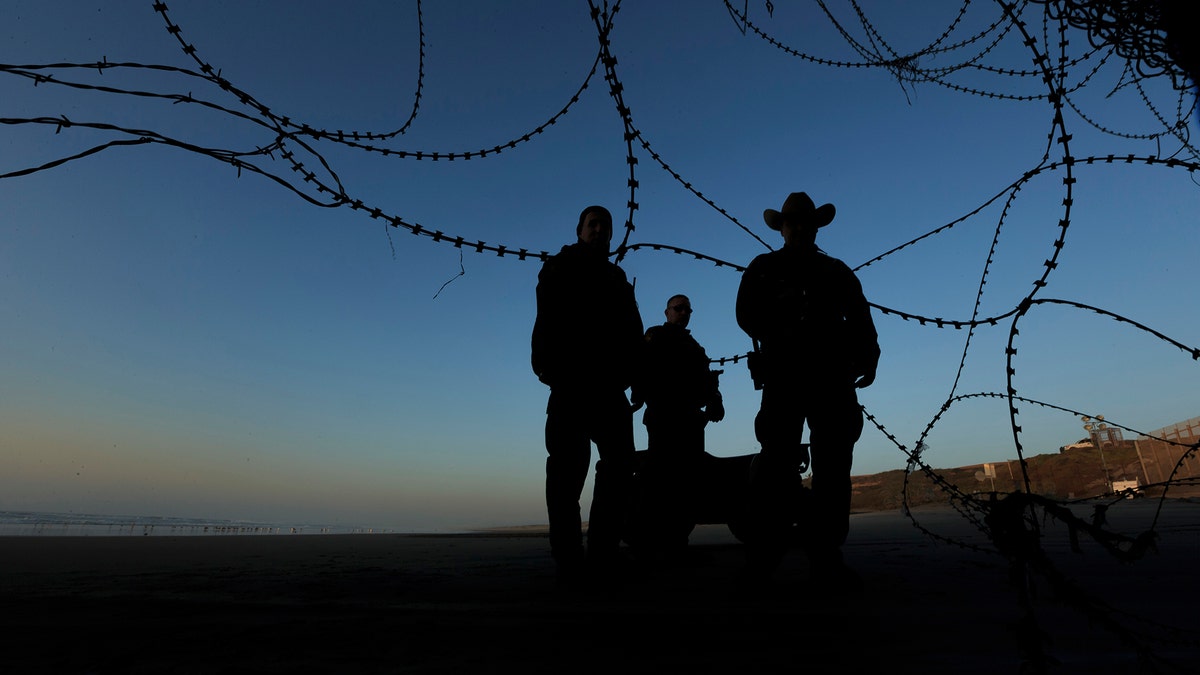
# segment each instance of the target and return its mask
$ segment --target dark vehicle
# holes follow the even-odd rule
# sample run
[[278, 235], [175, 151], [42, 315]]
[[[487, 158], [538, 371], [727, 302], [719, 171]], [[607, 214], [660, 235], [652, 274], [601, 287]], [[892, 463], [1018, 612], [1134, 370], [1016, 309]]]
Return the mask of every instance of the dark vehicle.
[[[689, 516], [683, 525], [689, 533], [698, 524], [725, 524], [737, 540], [743, 543], [753, 543], [758, 535], [752, 508], [751, 477], [757, 454], [728, 457], [716, 457], [706, 452], [701, 462], [695, 500], [684, 510]], [[644, 491], [646, 487], [641, 472], [646, 460], [646, 451], [638, 451], [635, 461], [635, 499], [624, 539], [632, 546], [637, 546], [644, 531], [638, 526], [644, 524]], [[795, 474], [790, 520], [797, 528], [801, 524], [810, 492], [802, 483], [802, 470]]]

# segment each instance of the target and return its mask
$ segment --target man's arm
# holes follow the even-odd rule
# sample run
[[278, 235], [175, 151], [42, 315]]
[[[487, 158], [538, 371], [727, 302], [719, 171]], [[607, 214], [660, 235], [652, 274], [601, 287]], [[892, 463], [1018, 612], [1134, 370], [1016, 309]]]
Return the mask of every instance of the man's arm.
[[627, 371], [627, 375], [623, 383], [623, 388], [631, 388], [637, 385], [645, 370], [645, 332], [634, 289], [625, 276], [624, 271], [617, 267], [620, 272], [621, 288], [624, 298], [621, 304], [624, 308], [625, 315], [622, 321], [624, 328], [620, 338], [625, 345], [624, 361]]
[[748, 266], [742, 275], [736, 298], [735, 311], [736, 320], [739, 326], [747, 335], [756, 340], [762, 339], [762, 316], [761, 305], [763, 301], [762, 265], [761, 257], [756, 257]]
[[644, 334], [644, 343], [640, 360], [633, 381], [630, 398], [631, 408], [635, 412], [645, 405], [648, 398], [653, 398], [652, 386], [654, 382], [651, 371], [654, 361], [652, 340], [656, 327], [650, 327]]
[[849, 335], [852, 342], [855, 367], [856, 388], [866, 388], [874, 382], [878, 363], [881, 353], [878, 343], [878, 335], [871, 315], [870, 306], [863, 292], [861, 283], [847, 266], [848, 279], [846, 283], [847, 291], [847, 307], [845, 316]]
[[738, 325], [752, 340], [754, 349], [748, 355], [746, 365], [756, 390], [764, 387], [767, 371], [766, 356], [759, 351], [759, 342], [763, 339], [766, 329], [763, 308], [765, 300], [766, 285], [763, 270], [763, 257], [759, 256], [752, 260], [743, 273], [736, 298], [735, 312]]
[[556, 299], [556, 280], [552, 263], [548, 261], [539, 273], [539, 280], [535, 288], [536, 304], [536, 316], [531, 338], [531, 365], [534, 373], [542, 383], [552, 387], [559, 361], [556, 350], [562, 348], [558, 329], [560, 322], [555, 314], [559, 305]]

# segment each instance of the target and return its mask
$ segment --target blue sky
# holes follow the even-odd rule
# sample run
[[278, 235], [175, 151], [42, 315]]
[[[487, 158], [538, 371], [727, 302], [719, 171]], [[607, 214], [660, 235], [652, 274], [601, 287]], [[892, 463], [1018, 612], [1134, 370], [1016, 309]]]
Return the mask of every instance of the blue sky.
[[[537, 262], [413, 236], [359, 210], [316, 206], [275, 181], [186, 148], [148, 144], [113, 148], [43, 171], [0, 178], [0, 508], [328, 523], [423, 530], [544, 522], [542, 438], [546, 392], [527, 366]], [[722, 2], [622, 3], [610, 35], [623, 97], [638, 133], [632, 241], [674, 245], [740, 265], [767, 248], [781, 243], [760, 217], [797, 189], [839, 209], [817, 243], [854, 267], [950, 222], [961, 222], [858, 271], [871, 302], [913, 315], [970, 320], [986, 264], [980, 316], [1004, 315], [1034, 288], [1069, 216], [1064, 244], [1040, 297], [1102, 307], [1193, 347], [1200, 344], [1195, 297], [1197, 182], [1186, 169], [1138, 161], [1074, 165], [1068, 213], [1063, 168], [1043, 170], [1021, 186], [1005, 213], [1006, 188], [1064, 150], [1042, 79], [957, 68], [936, 81], [902, 83], [853, 48], [815, 3], [749, 3], [749, 19], [803, 59], [741, 29]], [[350, 197], [410, 224], [513, 250], [555, 251], [572, 240], [576, 215], [587, 203], [605, 204], [624, 222], [630, 191], [624, 127], [600, 71], [565, 114], [533, 135], [570, 102], [595, 61], [599, 42], [585, 1], [423, 3], [424, 60], [419, 108], [406, 133], [377, 146], [443, 155], [439, 161], [392, 157], [310, 139]], [[108, 61], [199, 70], [150, 3], [73, 3], [5, 2], [0, 15], [0, 175], [12, 174], [148, 130], [199, 149], [254, 150], [277, 139], [254, 109], [199, 77], [145, 68], [38, 69], [58, 81], [189, 96], [227, 109], [34, 82], [15, 66]], [[171, 2], [167, 15], [201, 59], [273, 112], [320, 129], [392, 131], [410, 118], [418, 82], [419, 30], [416, 2]], [[1041, 303], [1020, 320], [1013, 365], [1016, 394], [1148, 431], [1200, 414], [1195, 360], [1170, 344], [1108, 318], [1063, 305]], [[1068, 70], [1070, 155], [1198, 159], [1180, 137], [1196, 129], [1194, 110], [1177, 136], [1163, 131], [1178, 120], [1181, 97], [1160, 77], [1132, 86], [1119, 58], [1099, 51]], [[967, 333], [875, 312], [883, 353], [878, 380], [861, 402], [910, 450], [952, 392]], [[673, 252], [637, 249], [623, 259], [647, 326], [661, 322], [667, 296], [686, 292], [697, 310], [690, 327], [712, 357], [744, 354], [751, 346], [732, 319], [738, 272]], [[924, 461], [941, 468], [1017, 457], [1006, 400], [976, 397], [953, 405], [929, 431]], [[959, 13], [957, 3], [862, 2], [863, 13], [896, 53], [910, 54], [937, 40]], [[730, 456], [757, 451], [751, 427], [758, 398], [741, 363], [727, 364], [721, 381], [729, 416], [708, 431], [710, 453]], [[1010, 318], [975, 331], [955, 393], [1004, 392]], [[1031, 70], [1034, 53], [1015, 28], [960, 48], [920, 57], [918, 68], [940, 69], [968, 62], [1015, 70]], [[1074, 414], [1022, 403], [1018, 420], [1025, 454], [1052, 451], [1085, 435]], [[870, 425], [856, 449], [856, 474], [903, 468], [908, 457]], [[957, 43], [1003, 18], [999, 4], [972, 3], [944, 44]], [[318, 201], [328, 201], [276, 154], [258, 165]], [[849, 4], [826, 3], [851, 39], [870, 45]], [[641, 141], [725, 214], [702, 201], [656, 163]], [[117, 130], [34, 124], [27, 119], [64, 118]], [[1080, 58], [1090, 51], [1085, 35], [1072, 31], [1066, 54]], [[1043, 52], [1043, 20], [1030, 8], [1023, 17]], [[316, 155], [292, 146], [308, 170], [329, 181]], [[461, 158], [528, 135], [532, 138], [500, 153]]]

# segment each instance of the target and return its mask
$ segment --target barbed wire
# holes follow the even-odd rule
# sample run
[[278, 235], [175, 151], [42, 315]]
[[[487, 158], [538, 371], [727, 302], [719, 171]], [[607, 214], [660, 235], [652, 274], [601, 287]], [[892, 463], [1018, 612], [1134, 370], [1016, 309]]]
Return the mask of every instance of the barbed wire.
[[[1087, 593], [1059, 570], [1041, 546], [1043, 522], [1065, 524], [1074, 548], [1085, 535], [1122, 563], [1137, 560], [1153, 548], [1162, 502], [1171, 486], [1197, 483], [1194, 477], [1178, 477], [1185, 458], [1196, 456], [1197, 446], [1159, 438], [1184, 449], [1162, 488], [1158, 512], [1146, 530], [1135, 536], [1119, 535], [1075, 516], [1064, 501], [1034, 494], [1023, 446], [1019, 404], [1080, 416], [1082, 411], [1025, 397], [1018, 392], [1016, 362], [1019, 325], [1034, 307], [1059, 306], [1094, 313], [1177, 348], [1200, 363], [1200, 349], [1111, 310], [1066, 299], [1040, 297], [1058, 265], [1071, 222], [1077, 166], [1125, 164], [1185, 171], [1192, 177], [1200, 167], [1200, 153], [1191, 141], [1188, 120], [1198, 106], [1186, 89], [1197, 75], [1189, 67], [1192, 50], [1170, 31], [1168, 3], [1145, 0], [1025, 0], [992, 2], [996, 12], [980, 29], [959, 37], [972, 2], [965, 0], [941, 32], [925, 46], [910, 52], [900, 51], [855, 0], [848, 3], [863, 40], [821, 0], [816, 5], [858, 61], [805, 53], [749, 17], [749, 1], [741, 10], [723, 1], [742, 34], [763, 40], [786, 55], [820, 67], [882, 70], [895, 79], [906, 95], [925, 83], [969, 96], [1049, 105], [1050, 129], [1040, 161], [967, 213], [854, 266], [856, 272], [978, 219], [990, 206], [1000, 205], [968, 318], [946, 318], [870, 303], [883, 316], [932, 328], [966, 330], [962, 350], [946, 400], [909, 448], [869, 410], [862, 413], [907, 459], [902, 493], [904, 511], [923, 534], [943, 543], [1005, 557], [1020, 585], [1019, 601], [1026, 612], [1022, 643], [1028, 662], [1037, 667], [1047, 663], [1029, 589], [1033, 576], [1045, 579], [1079, 611], [1145, 655], [1153, 637], [1130, 627], [1121, 611]], [[635, 241], [641, 150], [694, 197], [769, 250], [771, 246], [693, 184], [660, 153], [637, 125], [620, 76], [612, 39], [621, 2], [587, 2], [599, 49], [580, 85], [553, 114], [506, 141], [477, 150], [413, 149], [389, 145], [407, 132], [419, 113], [425, 84], [426, 36], [422, 3], [415, 2], [417, 57], [414, 95], [407, 118], [391, 131], [327, 130], [273, 110], [205, 59], [161, 1], [151, 5], [196, 70], [170, 65], [99, 61], [90, 63], [0, 64], [0, 74], [30, 80], [33, 87], [52, 87], [201, 108], [264, 133], [262, 143], [240, 150], [204, 146], [163, 131], [104, 121], [70, 119], [66, 116], [0, 117], [0, 125], [52, 126], [59, 135], [83, 131], [108, 137], [86, 148], [37, 164], [0, 173], [0, 181], [21, 178], [102, 153], [159, 145], [201, 156], [268, 179], [317, 207], [350, 209], [434, 243], [453, 246], [462, 251], [544, 262], [551, 254], [533, 247], [477, 240], [422, 225], [350, 193], [322, 151], [325, 143], [399, 160], [448, 161], [485, 160], [534, 141], [574, 109], [601, 67], [608, 93], [621, 120], [629, 189], [624, 233], [613, 254], [618, 262], [633, 253], [668, 252], [739, 273], [746, 267], [718, 256], [666, 243]], [[1004, 400], [1025, 490], [982, 497], [956, 486], [924, 458], [930, 433], [955, 404], [981, 397]], [[1057, 176], [1063, 195], [1057, 231], [1040, 270], [1023, 296], [1002, 312], [982, 317], [983, 299], [1001, 236], [1019, 192], [1033, 180]], [[1135, 132], [1113, 129], [1088, 112], [1081, 98], [1107, 65], [1121, 64], [1122, 79], [1113, 89], [1133, 88], [1159, 127]], [[998, 326], [1008, 320], [1005, 392], [958, 392], [977, 328]], [[988, 537], [989, 546], [948, 538], [921, 524], [910, 505], [910, 477], [920, 472], [960, 515]], [[1095, 130], [1116, 138], [1158, 141], [1158, 154], [1073, 156], [1067, 110]], [[87, 82], [81, 77], [115, 71], [159, 73], [218, 92], [158, 91]], [[1176, 92], [1173, 114], [1165, 114], [1145, 88], [1147, 80], [1168, 78]], [[1036, 92], [981, 87], [953, 80], [961, 74], [987, 74], [1001, 82], [1032, 83]], [[1020, 67], [988, 61], [1013, 42], [1032, 65]], [[1069, 53], [1071, 30], [1087, 32], [1089, 48], [1080, 54]], [[717, 365], [739, 364], [747, 353], [713, 359]], [[1178, 147], [1163, 156], [1163, 142], [1178, 142]], [[1196, 644], [1189, 636], [1171, 635], [1177, 643]], [[1030, 29], [1031, 13], [1040, 21], [1040, 31]], [[1109, 425], [1135, 433], [1142, 433], [1110, 420]], [[232, 97], [236, 105], [205, 98]], [[766, 3], [767, 16], [774, 21], [774, 5]]]
[[285, 116], [277, 116], [265, 105], [249, 94], [221, 76], [221, 71], [199, 57], [196, 46], [186, 41], [181, 27], [173, 22], [168, 13], [166, 3], [156, 0], [153, 5], [154, 11], [160, 14], [167, 27], [167, 31], [178, 40], [184, 53], [194, 60], [199, 67], [203, 77], [219, 87], [237, 97], [242, 104], [253, 108], [263, 117], [271, 121], [280, 128], [291, 128], [302, 134], [317, 139], [322, 139], [345, 143], [362, 139], [383, 141], [404, 134], [415, 119], [418, 113], [424, 83], [425, 43], [424, 23], [421, 0], [415, 0], [418, 30], [418, 50], [417, 85], [411, 112], [405, 122], [398, 128], [392, 131], [380, 132], [362, 131], [334, 132], [313, 128], [307, 124], [295, 122]]
[[1193, 36], [1187, 22], [1188, 11], [1183, 4], [1169, 0], [1028, 0], [1045, 6], [1048, 14], [1084, 31], [1092, 45], [1111, 47], [1131, 64], [1144, 77], [1168, 76], [1177, 89], [1187, 89], [1187, 80], [1195, 80], [1198, 74], [1189, 71], [1188, 65], [1194, 62], [1196, 50], [1189, 42]]
[[[1081, 529], [1103, 544], [1110, 553], [1125, 560], [1140, 558], [1154, 540], [1154, 524], [1140, 536], [1124, 540], [1126, 548], [1114, 545], [1115, 537], [1101, 529], [1083, 524], [1068, 511], [1053, 501], [1033, 494], [1021, 440], [1021, 428], [1017, 421], [1017, 402], [1025, 399], [1019, 398], [1013, 381], [1016, 373], [1013, 363], [1016, 351], [1012, 341], [1018, 333], [1017, 323], [1038, 300], [1033, 297], [1046, 286], [1050, 274], [1057, 266], [1057, 257], [1063, 249], [1073, 203], [1072, 191], [1075, 180], [1072, 170], [1076, 162], [1069, 150], [1071, 138], [1064, 123], [1063, 108], [1067, 93], [1062, 65], [1071, 62], [1062, 51], [1059, 57], [1060, 71], [1049, 67], [1049, 54], [1037, 49], [1037, 43], [1019, 16], [1018, 4], [1000, 2], [1006, 16], [1025, 38], [1024, 44], [1033, 52], [1035, 64], [1042, 73], [1042, 80], [1049, 89], [1044, 98], [1052, 104], [1054, 130], [1043, 161], [1048, 162], [1055, 142], [1061, 145], [1061, 161], [1052, 163], [1055, 169], [1065, 169], [1062, 181], [1066, 195], [1062, 202], [1064, 212], [1051, 256], [1044, 262], [1044, 270], [1014, 311], [1002, 316], [1013, 316], [1006, 353], [1007, 401], [1012, 432], [1025, 486], [1024, 492], [1016, 493], [1002, 501], [981, 502], [950, 484], [920, 458], [926, 447], [924, 439], [942, 415], [956, 399], [955, 394], [970, 345], [989, 269], [992, 263], [997, 240], [1009, 208], [1020, 185], [1044, 169], [1039, 168], [1029, 172], [1007, 189], [989, 200], [988, 205], [1006, 193], [1006, 199], [987, 258], [976, 295], [975, 309], [970, 321], [965, 322], [934, 320], [939, 328], [950, 324], [956, 328], [969, 327], [968, 334], [950, 395], [941, 410], [927, 426], [911, 452], [886, 431], [876, 418], [864, 409], [865, 416], [909, 457], [903, 492], [905, 510], [920, 528], [908, 505], [910, 477], [915, 466], [947, 496], [951, 505], [982, 531], [988, 532], [997, 551], [1010, 559], [1014, 577], [1023, 581], [1021, 588], [1027, 589], [1034, 574], [1047, 579], [1061, 596], [1070, 598], [1073, 606], [1144, 654], [1149, 653], [1145, 638], [1134, 633], [1114, 618], [1114, 611], [1081, 590], [1060, 573], [1041, 548], [1037, 517], [1033, 517], [1035, 509], [1040, 508], [1044, 516], [1052, 516], [1068, 524], [1073, 541]], [[902, 84], [920, 79], [907, 73], [915, 69], [916, 55], [902, 56], [886, 47], [886, 42], [878, 38], [859, 11], [860, 18], [868, 29], [872, 45], [881, 44], [890, 52], [885, 56], [878, 49], [870, 50], [857, 46], [858, 52], [871, 62], [893, 71]], [[1025, 610], [1022, 646], [1028, 663], [1040, 673], [1049, 661], [1042, 649], [1041, 635], [1030, 594], [1022, 593], [1019, 600]], [[759, 29], [742, 14], [742, 24], [785, 52], [827, 65], [854, 66], [863, 64], [838, 63], [799, 53]], [[1088, 309], [1134, 325], [1174, 344], [1197, 360], [1200, 356], [1200, 350], [1186, 346], [1144, 326], [1114, 313], [1068, 301], [1056, 301]], [[836, 22], [823, 3], [819, 3], [845, 38], [847, 34]], [[1171, 125], [1148, 104], [1161, 124], [1171, 130]], [[994, 93], [971, 89], [970, 93], [997, 97]], [[1081, 86], [1097, 71], [1097, 67], [1077, 86]], [[737, 11], [726, 2], [730, 14], [738, 16]], [[1173, 479], [1182, 463], [1182, 457], [1172, 473]], [[1064, 50], [1067, 40], [1059, 39], [1060, 50]], [[1044, 20], [1043, 34], [1048, 35], [1049, 31]], [[922, 527], [922, 531], [933, 537], [932, 531]], [[911, 242], [889, 252], [893, 252], [916, 242]], [[971, 547], [963, 542], [951, 542], [962, 546]], [[1015, 503], [1017, 508], [1001, 508]], [[1182, 136], [1183, 145], [1191, 150]], [[869, 265], [885, 255], [864, 264]], [[946, 38], [944, 34], [934, 45]], [[1049, 44], [1049, 40], [1044, 38], [1042, 44]], [[953, 226], [953, 221], [941, 231]], [[991, 322], [1001, 317], [989, 317]]]

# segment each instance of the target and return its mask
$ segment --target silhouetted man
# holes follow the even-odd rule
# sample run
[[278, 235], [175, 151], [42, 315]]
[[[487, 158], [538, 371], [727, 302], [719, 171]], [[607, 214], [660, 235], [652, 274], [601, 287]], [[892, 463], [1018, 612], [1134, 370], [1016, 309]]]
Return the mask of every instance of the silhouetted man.
[[[853, 446], [862, 432], [863, 418], [855, 390], [873, 383], [880, 353], [876, 331], [859, 280], [845, 263], [824, 253], [814, 244], [818, 229], [832, 222], [836, 208], [830, 203], [817, 208], [807, 194], [800, 192], [789, 195], [780, 210], [764, 210], [765, 224], [783, 234], [783, 248], [754, 258], [743, 275], [736, 302], [737, 323], [759, 346], [753, 375], [764, 391], [754, 428], [761, 447], [753, 485], [776, 508], [789, 501], [779, 491], [807, 460], [800, 445], [805, 421], [810, 430], [812, 508], [800, 528], [801, 543], [809, 556], [817, 582], [856, 587], [861, 581], [843, 562], [840, 549], [848, 534]], [[773, 569], [786, 546], [785, 521], [773, 520], [775, 539], [765, 558], [768, 571]]]
[[563, 577], [570, 577], [580, 572], [585, 559], [579, 501], [591, 462], [591, 442], [596, 444], [598, 456], [587, 538], [586, 558], [603, 565], [615, 562], [631, 486], [634, 452], [632, 411], [624, 390], [631, 387], [643, 341], [642, 323], [633, 290], [621, 268], [607, 260], [613, 231], [610, 212], [601, 206], [589, 206], [581, 212], [576, 230], [578, 240], [547, 260], [540, 272], [536, 289], [537, 315], [532, 335], [531, 365], [539, 380], [550, 387], [546, 427], [546, 494], [552, 554]]
[[645, 462], [639, 473], [644, 523], [631, 523], [631, 527], [639, 527], [643, 549], [671, 554], [682, 553], [695, 522], [693, 511], [705, 455], [704, 429], [708, 422], [719, 422], [725, 415], [718, 384], [718, 371], [710, 371], [708, 355], [687, 329], [693, 311], [689, 297], [675, 294], [667, 302], [664, 324], [647, 329], [645, 336], [644, 368], [633, 389], [635, 406], [644, 401], [646, 408], [643, 418], [648, 434], [648, 449]]

